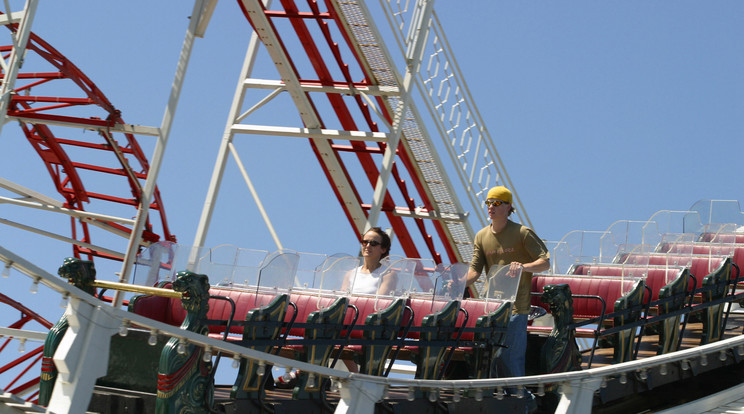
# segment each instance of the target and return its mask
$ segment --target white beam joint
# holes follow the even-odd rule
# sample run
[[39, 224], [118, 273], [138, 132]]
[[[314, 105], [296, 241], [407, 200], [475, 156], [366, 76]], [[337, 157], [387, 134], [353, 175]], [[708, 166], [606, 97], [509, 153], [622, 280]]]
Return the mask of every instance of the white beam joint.
[[67, 127], [71, 127], [94, 131], [107, 131], [109, 132], [151, 136], [160, 136], [160, 128], [128, 124], [115, 124], [111, 126], [98, 126], [87, 124], [83, 122], [69, 122], [58, 120], [45, 119], [43, 122], [37, 119], [27, 117], [9, 116], [6, 118], [10, 121], [15, 121], [32, 124], [40, 124]]
[[[399, 88], [394, 86], [377, 86], [373, 85], [361, 86], [337, 85], [333, 86], [310, 84], [300, 84], [299, 88], [306, 92], [329, 93], [336, 93], [350, 95], [356, 95], [362, 93], [375, 96], [399, 96], [400, 92]], [[286, 91], [286, 86], [283, 82], [276, 80], [255, 79], [251, 78], [245, 80], [243, 84], [246, 88], [261, 89], [274, 89], [279, 88]]]
[[423, 219], [436, 220], [455, 222], [463, 222], [467, 219], [468, 215], [467, 213], [463, 214], [446, 214], [435, 211], [431, 211], [421, 208], [417, 208], [416, 210], [412, 211], [408, 209], [400, 208], [396, 208], [393, 212], [394, 215], [403, 217], [407, 217]]
[[0, 25], [7, 25], [12, 24], [19, 23], [23, 17], [24, 13], [25, 12], [11, 12], [13, 13], [0, 15]]
[[134, 220], [104, 214], [75, 210], [54, 205], [43, 204], [36, 202], [20, 200], [0, 196], [0, 204], [6, 203], [19, 206], [60, 213], [86, 221], [91, 221], [96, 219], [121, 223], [130, 225], [134, 224]]
[[251, 125], [244, 125], [233, 125], [231, 132], [235, 133], [259, 135], [274, 136], [281, 136], [299, 138], [305, 138], [329, 140], [338, 139], [357, 141], [387, 142], [389, 138], [389, 134], [381, 132], [351, 131], [324, 129], [271, 126]]

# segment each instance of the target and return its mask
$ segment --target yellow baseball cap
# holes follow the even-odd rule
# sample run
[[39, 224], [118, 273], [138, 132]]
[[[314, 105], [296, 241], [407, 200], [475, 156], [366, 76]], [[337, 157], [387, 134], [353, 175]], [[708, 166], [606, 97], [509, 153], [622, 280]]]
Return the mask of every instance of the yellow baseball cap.
[[512, 204], [512, 192], [505, 187], [501, 186], [497, 186], [490, 189], [487, 194], [487, 199], [496, 199]]

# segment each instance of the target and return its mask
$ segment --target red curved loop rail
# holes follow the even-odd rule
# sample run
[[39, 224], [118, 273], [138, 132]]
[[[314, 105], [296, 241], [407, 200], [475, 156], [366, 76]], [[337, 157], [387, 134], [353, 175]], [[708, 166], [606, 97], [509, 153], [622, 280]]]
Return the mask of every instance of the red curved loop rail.
[[[274, 30], [294, 72], [302, 85], [309, 85], [362, 87], [374, 85], [373, 78], [362, 64], [339, 17], [327, 2], [308, 1], [302, 10], [294, 0], [280, 0], [278, 6], [282, 10], [262, 10]], [[423, 188], [416, 171], [419, 167], [403, 144], [397, 148], [395, 164], [390, 178], [391, 186], [385, 194], [381, 210], [386, 216], [407, 257], [431, 257], [439, 264], [444, 259], [435, 244], [435, 236], [441, 242], [448, 260], [457, 261], [454, 243], [447, 238], [440, 222], [435, 220], [430, 222], [433, 229], [427, 227], [426, 220], [418, 218], [408, 219], [396, 214], [396, 209], [415, 211], [418, 205], [430, 210], [434, 205]], [[363, 202], [358, 189], [370, 186], [374, 188], [380, 174], [380, 168], [372, 155], [385, 153], [386, 143], [378, 143], [377, 147], [368, 146], [364, 141], [351, 141], [347, 144], [333, 143], [331, 147], [341, 168], [350, 181], [358, 202], [366, 212], [372, 206]], [[359, 94], [347, 99], [339, 93], [331, 92], [324, 94], [335, 114], [320, 113], [311, 96], [307, 95], [322, 125], [340, 125], [341, 129], [349, 131], [368, 130], [374, 132], [380, 131], [372, 116], [370, 108]], [[342, 157], [343, 153], [352, 153], [365, 173], [365, 178], [353, 177], [349, 172], [352, 162], [351, 157]], [[337, 187], [313, 140], [309, 139], [310, 144], [333, 189]], [[392, 115], [386, 109], [380, 97], [375, 97], [387, 122], [393, 124]], [[254, 16], [247, 11], [242, 1], [237, 1], [246, 18], [255, 29]], [[353, 231], [357, 231], [347, 207], [339, 196], [339, 201], [349, 220]], [[285, 40], [299, 40], [303, 47], [288, 49]], [[390, 188], [394, 187], [399, 195], [397, 206]], [[363, 79], [354, 81], [352, 73], [362, 73]], [[416, 237], [423, 241], [422, 252], [417, 245]], [[301, 68], [298, 62], [306, 62]]]
[[[8, 116], [17, 118], [25, 135], [44, 163], [58, 192], [63, 196], [65, 207], [85, 212], [87, 206], [97, 212], [122, 211], [117, 205], [131, 206], [136, 211], [149, 168], [148, 160], [133, 134], [112, 131], [116, 126], [125, 124], [121, 114], [94, 83], [76, 66], [63, 55], [35, 34], [31, 33], [23, 68], [18, 75], [8, 111]], [[156, 187], [150, 207], [151, 212], [142, 238], [147, 243], [162, 240], [176, 241], [169, 229], [160, 192]], [[71, 218], [72, 238], [83, 243], [92, 244], [90, 223]], [[76, 257], [83, 255], [120, 260], [120, 258], [84, 246], [74, 245], [73, 252]], [[129, 236], [132, 230], [130, 226], [99, 220], [98, 224], [125, 237]], [[1, 45], [0, 52], [8, 56], [13, 45]], [[159, 229], [154, 229], [150, 219], [159, 215]], [[17, 30], [17, 25], [7, 25], [11, 31]], [[97, 131], [91, 133], [85, 129]]]

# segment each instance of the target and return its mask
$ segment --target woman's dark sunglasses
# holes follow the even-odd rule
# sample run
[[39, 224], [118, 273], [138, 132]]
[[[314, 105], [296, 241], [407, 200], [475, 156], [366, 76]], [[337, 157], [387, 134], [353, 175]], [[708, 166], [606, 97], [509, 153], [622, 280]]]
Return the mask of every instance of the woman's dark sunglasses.
[[381, 243], [375, 240], [361, 240], [361, 244], [365, 246], [369, 244], [370, 246], [375, 247], [381, 245]]

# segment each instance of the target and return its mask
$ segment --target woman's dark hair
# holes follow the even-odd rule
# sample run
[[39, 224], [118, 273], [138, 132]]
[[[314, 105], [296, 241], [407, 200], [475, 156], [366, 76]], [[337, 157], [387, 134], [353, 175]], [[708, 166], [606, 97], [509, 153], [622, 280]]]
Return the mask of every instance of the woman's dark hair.
[[381, 242], [381, 247], [386, 251], [382, 254], [381, 258], [387, 257], [389, 255], [391, 244], [391, 240], [388, 234], [383, 230], [379, 227], [372, 227], [366, 232], [362, 235], [362, 239], [365, 233], [366, 234], [370, 232], [374, 232], [381, 237], [382, 241]]

